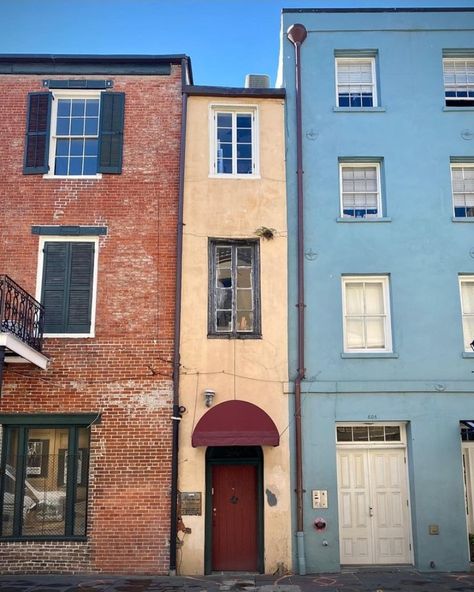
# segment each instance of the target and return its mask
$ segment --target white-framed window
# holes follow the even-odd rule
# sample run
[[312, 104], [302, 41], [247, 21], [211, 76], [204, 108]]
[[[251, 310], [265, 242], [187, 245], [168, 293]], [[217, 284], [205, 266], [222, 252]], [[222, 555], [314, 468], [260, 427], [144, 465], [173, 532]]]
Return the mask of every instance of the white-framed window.
[[360, 445], [360, 447], [394, 446], [395, 447], [406, 443], [406, 428], [405, 424], [389, 422], [383, 423], [375, 422], [370, 424], [364, 423], [353, 423], [355, 424], [340, 423], [336, 424], [336, 440], [338, 447]]
[[452, 193], [454, 216], [458, 218], [474, 217], [474, 163], [451, 163], [451, 170]]
[[474, 55], [473, 57], [447, 58], [443, 58], [443, 66], [445, 97], [445, 102], [446, 106], [458, 107], [469, 106], [474, 106]]
[[459, 275], [462, 319], [464, 345], [464, 351], [471, 352], [474, 350], [474, 325], [474, 275]]
[[343, 276], [342, 280], [343, 302], [343, 317], [344, 351], [348, 353], [367, 352], [392, 352], [389, 292], [389, 276]]
[[335, 61], [336, 73], [336, 89], [337, 107], [355, 108], [374, 107], [378, 106], [377, 97], [375, 65], [375, 57], [337, 57]]
[[37, 277], [37, 287], [36, 298], [45, 306], [45, 313], [44, 336], [49, 337], [95, 337], [95, 329], [97, 281], [99, 241], [98, 237], [71, 237], [63, 236], [59, 237], [45, 236], [40, 238]]
[[49, 172], [47, 176], [62, 177], [98, 177], [99, 132], [100, 112], [100, 92], [94, 91], [69, 92], [65, 91], [54, 91], [51, 114], [51, 132], [49, 158]]
[[340, 162], [340, 188], [341, 216], [347, 218], [377, 218], [382, 217], [380, 170], [380, 164], [375, 162], [371, 163], [362, 163]]
[[258, 175], [257, 108], [247, 106], [237, 107], [229, 106], [211, 106], [211, 167], [210, 176], [243, 177]]

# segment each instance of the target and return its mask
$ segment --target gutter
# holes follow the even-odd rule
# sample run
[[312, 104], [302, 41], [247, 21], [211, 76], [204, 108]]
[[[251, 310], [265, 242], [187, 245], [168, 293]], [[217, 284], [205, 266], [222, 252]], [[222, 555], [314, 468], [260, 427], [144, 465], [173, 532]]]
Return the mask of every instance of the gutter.
[[294, 46], [295, 50], [296, 126], [297, 168], [297, 249], [298, 286], [297, 295], [298, 323], [297, 337], [298, 343], [297, 375], [295, 381], [295, 445], [296, 467], [296, 509], [297, 527], [296, 531], [298, 571], [299, 575], [306, 575], [306, 569], [304, 535], [303, 486], [302, 442], [301, 399], [301, 384], [305, 377], [304, 357], [305, 353], [304, 344], [305, 317], [304, 286], [304, 206], [303, 169], [302, 124], [301, 77], [301, 46], [307, 36], [306, 28], [301, 24], [292, 24], [287, 31], [287, 37]]
[[177, 526], [178, 468], [179, 438], [179, 426], [181, 419], [181, 408], [179, 404], [180, 364], [181, 307], [183, 242], [184, 183], [187, 118], [187, 102], [188, 96], [184, 89], [187, 83], [186, 75], [189, 71], [189, 59], [185, 56], [181, 62], [182, 84], [182, 101], [179, 176], [177, 226], [176, 265], [175, 306], [174, 341], [173, 368], [173, 397], [172, 426], [172, 448], [171, 481], [170, 538], [169, 575], [175, 577], [177, 569]]

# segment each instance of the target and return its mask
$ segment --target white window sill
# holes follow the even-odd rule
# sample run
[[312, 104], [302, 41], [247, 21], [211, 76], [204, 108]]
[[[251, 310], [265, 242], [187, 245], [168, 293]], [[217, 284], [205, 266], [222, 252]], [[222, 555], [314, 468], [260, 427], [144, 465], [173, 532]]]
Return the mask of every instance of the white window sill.
[[336, 112], [343, 112], [347, 113], [350, 112], [354, 113], [363, 112], [386, 112], [386, 109], [383, 107], [333, 107], [333, 111]]
[[48, 174], [43, 175], [44, 180], [45, 179], [57, 179], [64, 180], [62, 179], [77, 180], [97, 180], [102, 179], [102, 174], [100, 173], [96, 175], [62, 175], [64, 176]]
[[474, 358], [474, 351], [472, 351], [466, 352], [468, 351], [464, 352], [463, 351], [462, 356], [464, 358]]
[[342, 217], [338, 217], [335, 221], [342, 223], [383, 223], [390, 222], [393, 220], [389, 217], [369, 218], [360, 218]]
[[344, 359], [361, 358], [387, 358], [396, 359], [400, 356], [394, 352], [343, 352], [340, 357]]
[[452, 217], [452, 221], [455, 222], [463, 222], [474, 223], [474, 217]]
[[251, 180], [256, 179], [261, 179], [261, 176], [258, 174], [247, 174], [249, 175], [241, 174], [209, 174], [209, 178], [216, 179], [247, 179]]
[[45, 338], [69, 338], [77, 339], [82, 338], [80, 339], [89, 338], [95, 338], [95, 334], [94, 333], [86, 334], [77, 334], [79, 333], [71, 334], [67, 334], [63, 333], [57, 334], [48, 334], [50, 333], [42, 335]]
[[462, 106], [458, 107], [444, 106], [443, 109], [443, 111], [447, 112], [466, 111], [474, 111], [474, 106]]

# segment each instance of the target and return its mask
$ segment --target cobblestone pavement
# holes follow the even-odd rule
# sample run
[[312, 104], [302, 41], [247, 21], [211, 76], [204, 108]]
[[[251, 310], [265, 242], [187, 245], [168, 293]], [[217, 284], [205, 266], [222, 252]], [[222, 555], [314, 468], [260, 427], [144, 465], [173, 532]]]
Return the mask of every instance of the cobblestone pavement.
[[198, 577], [164, 577], [140, 576], [88, 575], [63, 576], [55, 575], [34, 575], [0, 576], [0, 592], [314, 592], [318, 591], [333, 592], [393, 592], [397, 591], [418, 592], [455, 592], [474, 591], [474, 573], [422, 573], [412, 569], [396, 570], [382, 570], [361, 569], [359, 570], [346, 570], [336, 574], [316, 574], [304, 576], [289, 575], [278, 578], [274, 576], [248, 575], [231, 576], [227, 574]]

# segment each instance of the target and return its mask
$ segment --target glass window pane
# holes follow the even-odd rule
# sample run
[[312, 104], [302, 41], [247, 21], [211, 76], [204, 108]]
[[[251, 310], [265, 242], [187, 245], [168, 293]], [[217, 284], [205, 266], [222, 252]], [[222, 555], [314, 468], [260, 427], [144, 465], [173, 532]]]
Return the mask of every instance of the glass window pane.
[[253, 331], [253, 312], [243, 312], [241, 311], [237, 313], [237, 331], [240, 332]]
[[474, 315], [472, 315], [463, 317], [463, 323], [464, 345], [465, 351], [472, 351], [470, 344], [474, 339]]
[[384, 441], [384, 426], [369, 426], [369, 435], [370, 441]]
[[86, 175], [93, 175], [97, 174], [97, 157], [87, 157], [84, 159], [83, 174]]
[[67, 99], [60, 99], [58, 102], [58, 108], [57, 113], [58, 117], [69, 117], [71, 112], [71, 100]]
[[226, 174], [232, 174], [233, 170], [232, 164], [232, 160], [230, 159], [222, 159], [222, 163], [219, 165], [219, 169], [218, 172]]
[[385, 426], [385, 440], [388, 441], [399, 441], [401, 440], [400, 431], [400, 427], [398, 426]]
[[[13, 533], [13, 528], [15, 504], [15, 493], [17, 466], [18, 448], [18, 442], [19, 430], [15, 428], [10, 430], [10, 445], [7, 451], [6, 468], [4, 478], [3, 509], [2, 522], [3, 536], [11, 536]], [[28, 504], [25, 496], [24, 506]]]
[[366, 320], [366, 347], [369, 349], [383, 349], [385, 346], [384, 318], [378, 317], [374, 318], [369, 316]]
[[57, 140], [56, 145], [56, 156], [68, 156], [69, 152], [69, 145], [70, 141], [68, 140]]
[[336, 428], [337, 437], [337, 441], [342, 442], [348, 442], [352, 441], [352, 427], [344, 427], [340, 426]]
[[237, 127], [240, 128], [251, 128], [252, 126], [252, 116], [248, 114], [238, 114], [237, 117]]
[[252, 248], [250, 247], [238, 247], [237, 250], [237, 264], [239, 267], [242, 266], [251, 266], [252, 262]]
[[86, 533], [86, 515], [87, 495], [89, 460], [89, 430], [86, 428], [80, 428], [78, 431], [78, 444], [76, 464], [76, 492], [74, 508], [74, 530], [73, 534], [77, 536], [84, 536]]
[[232, 309], [232, 289], [227, 289], [217, 288], [216, 295], [216, 301], [217, 309]]
[[252, 155], [252, 145], [250, 144], [238, 144], [237, 149], [237, 157], [240, 158], [247, 159], [251, 159]]
[[96, 118], [86, 118], [85, 121], [85, 135], [97, 135], [98, 131], [98, 119]]
[[237, 310], [242, 311], [251, 311], [253, 307], [252, 304], [252, 290], [244, 289], [237, 289]]
[[218, 128], [217, 133], [217, 138], [218, 142], [232, 143], [232, 130], [228, 128]]
[[72, 106], [71, 111], [71, 115], [74, 117], [83, 117], [85, 112], [85, 100], [83, 99], [72, 99], [71, 104]]
[[85, 155], [88, 156], [97, 156], [98, 152], [98, 140], [94, 139], [89, 139], [85, 140]]
[[242, 128], [238, 128], [237, 131], [237, 143], [251, 143], [252, 136], [251, 135], [251, 131], [250, 129]]
[[228, 332], [232, 330], [231, 317], [231, 311], [217, 311], [216, 318], [216, 332]]
[[223, 267], [230, 268], [231, 264], [231, 247], [216, 247], [216, 257], [217, 267], [221, 268]]
[[240, 174], [252, 174], [252, 162], [249, 158], [249, 160], [243, 159], [239, 159], [237, 162], [237, 173]]
[[96, 117], [97, 119], [99, 112], [99, 103], [100, 103], [98, 99], [88, 99], [86, 103], [86, 106], [85, 115], [89, 117]]
[[240, 288], [252, 288], [252, 279], [251, 281], [252, 275], [251, 268], [238, 268], [237, 273], [237, 286]]
[[463, 313], [468, 314], [474, 314], [474, 281], [466, 281], [461, 282], [462, 305], [463, 309]]
[[367, 314], [383, 314], [384, 312], [383, 288], [381, 283], [365, 283], [365, 308]]
[[57, 135], [69, 135], [70, 131], [69, 126], [70, 128], [70, 119], [68, 118], [62, 117], [58, 117], [57, 121], [56, 132]]
[[217, 116], [217, 123], [218, 127], [232, 127], [232, 114], [230, 113], [218, 113]]
[[362, 319], [347, 319], [346, 326], [346, 347], [349, 349], [360, 349], [365, 347], [364, 336], [364, 325]]
[[84, 140], [80, 139], [72, 139], [70, 143], [70, 155], [73, 156], [80, 156], [82, 157], [84, 150]]
[[81, 175], [82, 173], [82, 157], [74, 157], [70, 159], [68, 174], [72, 175]]
[[57, 157], [55, 160], [55, 175], [67, 175], [68, 169], [68, 159], [65, 157]]
[[222, 268], [217, 270], [217, 287], [222, 288], [231, 288], [232, 286], [232, 279], [231, 270], [226, 268]]
[[346, 313], [350, 315], [359, 314], [363, 314], [364, 310], [364, 299], [363, 282], [348, 282], [345, 284], [346, 306]]
[[368, 441], [368, 427], [366, 426], [354, 426], [353, 429], [353, 440], [354, 442], [361, 441]]
[[71, 121], [71, 125], [70, 134], [78, 136], [79, 135], [84, 135], [84, 124], [85, 120], [82, 118], [72, 118]]

